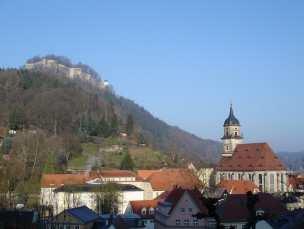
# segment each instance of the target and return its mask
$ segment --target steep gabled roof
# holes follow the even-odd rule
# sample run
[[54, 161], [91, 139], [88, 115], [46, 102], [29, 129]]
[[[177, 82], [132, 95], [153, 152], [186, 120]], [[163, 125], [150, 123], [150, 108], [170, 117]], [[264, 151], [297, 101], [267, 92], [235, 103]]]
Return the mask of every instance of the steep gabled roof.
[[237, 145], [236, 149], [231, 157], [222, 157], [217, 167], [217, 171], [264, 171], [283, 170], [287, 170], [283, 164], [280, 160], [275, 154], [267, 143], [252, 143], [250, 144], [241, 144]]
[[[216, 211], [219, 217], [221, 222], [246, 222], [249, 216], [249, 211], [247, 207], [247, 196], [243, 194], [238, 194], [236, 195], [230, 195], [224, 200], [217, 205]], [[270, 194], [266, 193], [260, 193], [256, 195], [258, 196], [258, 201], [255, 206], [255, 210], [263, 210], [266, 217], [271, 217], [280, 214], [286, 211], [285, 206], [281, 203], [280, 199], [276, 198]]]
[[258, 187], [251, 181], [245, 180], [222, 180], [218, 185], [219, 188], [221, 188], [225, 189], [228, 193], [233, 194], [245, 194], [249, 191], [251, 191], [253, 193], [258, 191]]
[[82, 206], [82, 207], [67, 209], [66, 212], [67, 212], [71, 215], [78, 219], [85, 224], [92, 222], [98, 219], [99, 217], [94, 211], [85, 206]]
[[160, 203], [169, 203], [171, 204], [171, 208], [169, 212], [169, 214], [171, 213], [179, 202], [181, 198], [186, 194], [184, 193], [188, 193], [190, 197], [197, 206], [201, 213], [205, 215], [208, 215], [208, 210], [206, 206], [204, 205], [202, 195], [197, 189], [184, 189], [180, 187], [176, 187], [178, 188], [175, 188], [163, 195], [162, 194], [162, 199], [159, 200]]
[[[151, 208], [155, 209], [157, 207], [158, 201], [159, 200], [155, 199], [153, 200], [146, 200], [130, 201], [130, 205], [132, 209], [132, 212], [139, 215], [143, 218], [153, 218], [154, 216], [154, 210], [152, 215], [150, 211], [149, 211]], [[142, 214], [142, 209], [146, 209], [146, 214]]]

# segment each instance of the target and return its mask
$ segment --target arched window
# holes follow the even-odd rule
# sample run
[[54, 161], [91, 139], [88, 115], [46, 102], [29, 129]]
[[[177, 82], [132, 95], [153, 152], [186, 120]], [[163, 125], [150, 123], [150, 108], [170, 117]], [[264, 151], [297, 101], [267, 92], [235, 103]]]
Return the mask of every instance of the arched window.
[[154, 208], [151, 207], [149, 210], [149, 214], [152, 215], [154, 214]]
[[143, 208], [141, 211], [142, 216], [143, 215], [146, 215], [147, 211], [146, 208]]

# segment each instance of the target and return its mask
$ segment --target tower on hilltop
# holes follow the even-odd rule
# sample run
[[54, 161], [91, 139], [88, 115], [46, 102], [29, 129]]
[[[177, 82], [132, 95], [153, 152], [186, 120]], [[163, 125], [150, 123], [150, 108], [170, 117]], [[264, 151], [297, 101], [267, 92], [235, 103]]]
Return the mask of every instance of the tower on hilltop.
[[225, 157], [231, 157], [237, 145], [242, 143], [243, 138], [241, 134], [240, 126], [240, 122], [239, 121], [234, 115], [232, 104], [230, 106], [230, 112], [228, 118], [225, 120], [224, 125], [224, 136], [221, 138], [223, 142], [223, 149], [222, 156]]

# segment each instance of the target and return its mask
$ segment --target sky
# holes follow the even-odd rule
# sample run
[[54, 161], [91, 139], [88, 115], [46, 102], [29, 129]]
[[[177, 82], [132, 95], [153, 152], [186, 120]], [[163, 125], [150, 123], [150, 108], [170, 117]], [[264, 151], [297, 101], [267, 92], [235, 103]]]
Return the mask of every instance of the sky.
[[246, 142], [267, 142], [277, 151], [304, 151], [304, 19], [304, 1], [262, 0], [219, 1], [213, 0], [156, 0], [150, 1], [136, 0], [88, 0], [84, 1], [60, 0], [0, 0], [0, 67], [21, 67], [31, 56], [51, 54], [68, 56], [75, 63], [80, 62], [91, 65], [105, 79], [109, 80], [118, 94], [129, 98], [149, 110], [152, 114], [174, 126], [178, 126], [202, 138], [220, 140], [223, 133], [223, 123], [229, 112], [229, 104], [232, 103], [237, 117], [240, 121]]

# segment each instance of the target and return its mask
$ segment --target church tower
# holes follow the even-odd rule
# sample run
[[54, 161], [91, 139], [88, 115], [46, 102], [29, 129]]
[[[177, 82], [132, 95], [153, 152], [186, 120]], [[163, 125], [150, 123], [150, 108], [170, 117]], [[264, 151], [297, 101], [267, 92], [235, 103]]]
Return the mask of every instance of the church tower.
[[240, 128], [240, 124], [238, 120], [234, 115], [233, 109], [231, 104], [230, 109], [229, 117], [225, 120], [224, 125], [224, 136], [221, 138], [223, 142], [223, 149], [222, 156], [225, 157], [231, 157], [237, 145], [242, 143], [243, 138], [241, 134]]

